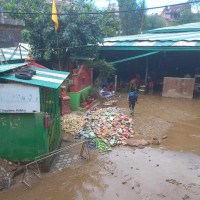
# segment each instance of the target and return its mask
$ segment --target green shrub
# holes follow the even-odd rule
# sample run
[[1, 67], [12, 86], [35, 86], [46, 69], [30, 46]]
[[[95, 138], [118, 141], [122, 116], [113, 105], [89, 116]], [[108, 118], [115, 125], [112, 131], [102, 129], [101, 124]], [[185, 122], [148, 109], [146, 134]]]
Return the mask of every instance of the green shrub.
[[80, 98], [80, 103], [81, 103], [85, 102], [86, 98], [85, 94], [83, 93], [81, 93]]
[[86, 101], [89, 97], [89, 96], [88, 92], [85, 92], [85, 99]]
[[90, 98], [94, 97], [94, 88], [92, 86], [88, 91], [88, 95]]

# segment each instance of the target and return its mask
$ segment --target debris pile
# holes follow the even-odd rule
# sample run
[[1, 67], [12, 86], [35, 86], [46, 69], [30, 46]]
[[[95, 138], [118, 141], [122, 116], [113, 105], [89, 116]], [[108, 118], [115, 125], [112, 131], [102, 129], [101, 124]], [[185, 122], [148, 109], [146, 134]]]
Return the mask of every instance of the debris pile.
[[[134, 125], [132, 119], [122, 113], [121, 110], [115, 107], [111, 107], [107, 108], [102, 108], [95, 112], [96, 111], [91, 111], [86, 113], [84, 128], [75, 135], [76, 138], [86, 139], [90, 139], [93, 138], [93, 141], [96, 145], [100, 152], [111, 150], [111, 146], [119, 145], [122, 144], [126, 144], [125, 140], [128, 138], [132, 137], [135, 133], [134, 129]], [[91, 140], [90, 142], [90, 147], [91, 145]]]
[[110, 100], [105, 102], [104, 101], [103, 106], [107, 107], [116, 106], [116, 105], [118, 102], [118, 100]]
[[9, 188], [13, 183], [13, 176], [15, 171], [17, 170], [18, 166], [17, 164], [16, 166], [16, 164], [0, 158], [0, 191], [4, 189], [5, 188]]
[[65, 115], [61, 118], [61, 122], [62, 130], [66, 133], [74, 134], [78, 132], [83, 128], [84, 124], [84, 117], [86, 116], [82, 115], [78, 115], [73, 113], [69, 115]]
[[111, 147], [122, 144], [124, 145], [137, 146], [150, 144], [145, 141], [136, 141], [132, 143], [132, 139], [130, 143], [127, 139], [133, 137], [135, 133], [133, 120], [126, 115], [122, 113], [120, 109], [116, 107], [109, 107], [107, 108], [102, 108], [98, 110], [92, 110], [85, 113], [85, 116], [80, 116], [73, 114], [69, 115], [65, 115], [62, 119], [62, 128], [66, 133], [70, 133], [74, 135], [74, 138], [79, 138], [88, 140], [88, 147], [92, 149], [97, 148], [101, 152], [111, 150]]

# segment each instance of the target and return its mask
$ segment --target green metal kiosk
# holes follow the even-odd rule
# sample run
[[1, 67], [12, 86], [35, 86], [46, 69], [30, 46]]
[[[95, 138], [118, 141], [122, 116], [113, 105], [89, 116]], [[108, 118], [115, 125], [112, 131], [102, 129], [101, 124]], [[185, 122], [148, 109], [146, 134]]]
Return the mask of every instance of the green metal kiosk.
[[31, 67], [26, 67], [36, 71], [36, 75], [33, 75], [32, 79], [30, 80], [19, 79], [15, 77], [13, 69], [24, 67], [28, 63], [17, 63], [19, 64], [0, 65], [0, 157], [12, 161], [17, 161], [24, 162], [33, 161], [36, 157], [50, 152], [58, 148], [60, 141], [60, 115], [59, 98], [60, 94], [59, 89], [60, 86], [70, 73], [68, 72], [42, 69]]

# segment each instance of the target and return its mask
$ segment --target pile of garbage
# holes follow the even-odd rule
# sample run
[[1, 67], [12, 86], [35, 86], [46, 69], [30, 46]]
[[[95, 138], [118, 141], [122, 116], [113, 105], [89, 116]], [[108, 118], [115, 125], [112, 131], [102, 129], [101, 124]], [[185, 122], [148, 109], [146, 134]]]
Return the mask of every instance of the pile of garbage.
[[131, 140], [135, 133], [133, 120], [126, 115], [122, 113], [120, 109], [116, 107], [109, 107], [107, 108], [102, 108], [98, 110], [91, 110], [85, 113], [85, 115], [78, 115], [74, 114], [66, 115], [62, 118], [62, 130], [68, 133], [73, 134], [74, 138], [79, 139], [84, 139], [88, 141], [88, 147], [92, 149], [97, 149], [101, 152], [112, 150], [112, 147], [117, 145], [142, 146], [147, 145], [150, 143], [143, 140]]
[[105, 102], [104, 101], [103, 106], [107, 107], [116, 106], [116, 105], [118, 102], [118, 100], [110, 100]]
[[6, 189], [10, 187], [14, 182], [13, 177], [16, 170], [17, 172], [18, 166], [18, 165], [12, 162], [6, 161], [8, 160], [2, 159], [0, 157], [0, 191], [4, 189]]
[[[93, 139], [93, 141], [96, 145], [100, 152], [110, 150], [112, 146], [123, 144], [125, 145], [126, 144], [125, 140], [132, 137], [135, 133], [134, 129], [134, 125], [132, 119], [122, 113], [121, 110], [115, 107], [111, 107], [107, 108], [102, 108], [96, 111], [91, 111], [86, 113], [86, 116], [84, 120], [84, 128], [79, 131], [75, 136], [77, 138], [86, 139]], [[90, 141], [90, 146], [91, 144], [91, 140]]]
[[66, 133], [74, 134], [78, 132], [83, 128], [84, 124], [84, 117], [86, 116], [82, 115], [78, 115], [73, 113], [69, 115], [63, 115], [65, 116], [61, 117], [61, 123], [62, 131], [64, 131]]

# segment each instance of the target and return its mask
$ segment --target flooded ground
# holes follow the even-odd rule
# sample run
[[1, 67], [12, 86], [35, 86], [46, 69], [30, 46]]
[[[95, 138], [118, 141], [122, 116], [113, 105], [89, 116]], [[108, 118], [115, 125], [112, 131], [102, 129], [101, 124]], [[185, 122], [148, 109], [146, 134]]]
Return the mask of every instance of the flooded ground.
[[[0, 200], [7, 200], [38, 200], [42, 199], [47, 200], [52, 200], [56, 199], [61, 200], [110, 200], [118, 199], [123, 200], [136, 199], [149, 200], [164, 199], [177, 199], [184, 200], [189, 199], [200, 200], [200, 100], [175, 99], [163, 98], [158, 95], [140, 95], [139, 104], [136, 105], [133, 118], [135, 123], [136, 138], [152, 139], [152, 137], [158, 137], [161, 141], [161, 146], [152, 146], [141, 149], [136, 149], [132, 147], [122, 146], [113, 148], [113, 151], [104, 154], [100, 154], [95, 151], [91, 151], [91, 159], [88, 161], [82, 161], [77, 165], [73, 167], [56, 174], [50, 175], [34, 183], [31, 190], [25, 190], [24, 186], [20, 185], [13, 188], [0, 194]], [[119, 107], [127, 114], [129, 114], [127, 103], [127, 94], [121, 94], [119, 101]], [[162, 135], [168, 135], [167, 139], [162, 140]]]

